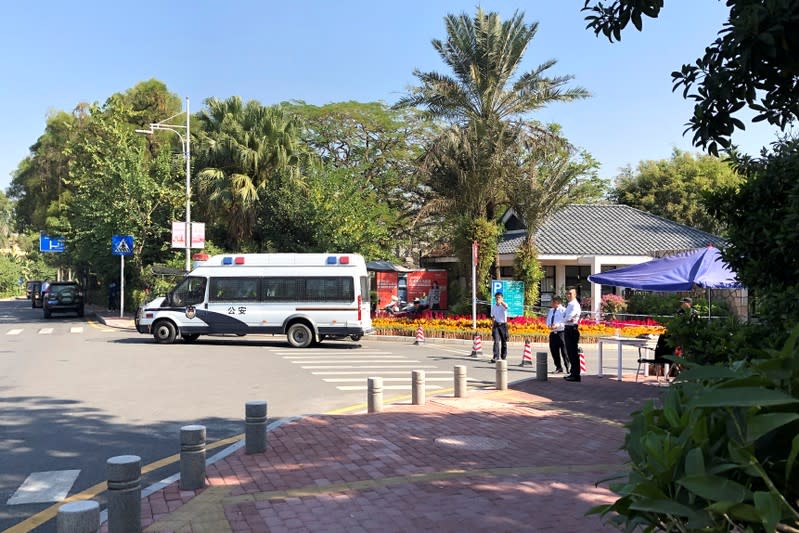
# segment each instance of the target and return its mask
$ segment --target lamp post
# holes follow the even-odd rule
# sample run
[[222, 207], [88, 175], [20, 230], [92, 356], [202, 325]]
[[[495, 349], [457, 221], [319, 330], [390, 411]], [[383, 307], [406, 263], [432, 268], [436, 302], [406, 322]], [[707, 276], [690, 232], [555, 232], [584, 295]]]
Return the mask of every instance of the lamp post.
[[[185, 126], [180, 124], [169, 124], [168, 122], [182, 113], [182, 111], [162, 121], [150, 124], [148, 129], [140, 129], [134, 130], [138, 133], [147, 134], [152, 134], [157, 130], [165, 130], [174, 132], [180, 138], [185, 162], [186, 215], [184, 236], [186, 257], [185, 270], [188, 273], [191, 269], [191, 193], [190, 170], [190, 102], [189, 97], [186, 97], [186, 107], [185, 112], [186, 118], [186, 122]], [[179, 130], [185, 129], [185, 139]]]

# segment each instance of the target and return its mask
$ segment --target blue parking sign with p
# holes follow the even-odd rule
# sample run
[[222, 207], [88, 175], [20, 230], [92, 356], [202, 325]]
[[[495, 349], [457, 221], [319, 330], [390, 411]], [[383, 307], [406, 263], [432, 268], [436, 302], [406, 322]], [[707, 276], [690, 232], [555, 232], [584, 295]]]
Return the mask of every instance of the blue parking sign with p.
[[133, 255], [133, 235], [112, 235], [112, 255], [123, 256], [129, 256]]

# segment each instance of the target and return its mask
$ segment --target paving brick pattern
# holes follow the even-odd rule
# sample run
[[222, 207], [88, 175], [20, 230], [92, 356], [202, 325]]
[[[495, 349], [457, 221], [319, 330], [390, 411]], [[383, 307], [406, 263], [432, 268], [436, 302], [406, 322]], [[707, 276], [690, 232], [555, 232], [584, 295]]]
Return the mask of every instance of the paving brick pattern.
[[[546, 382], [527, 381], [508, 391], [475, 392], [468, 398], [435, 397], [424, 406], [389, 405], [384, 413], [307, 417], [279, 427], [268, 435], [268, 449], [264, 454], [245, 455], [243, 449], [208, 467], [208, 487], [197, 491], [180, 491], [176, 482], [142, 501], [142, 520], [147, 532], [214, 532], [345, 531], [349, 532], [438, 531], [614, 531], [595, 516], [584, 516], [592, 506], [613, 501], [612, 492], [594, 483], [623, 470], [626, 456], [619, 448], [624, 438], [624, 421], [648, 399], [656, 399], [662, 391], [649, 380], [643, 383], [619, 382], [605, 378], [586, 377], [578, 384], [557, 379]], [[482, 446], [448, 445], [452, 441], [491, 444]]]

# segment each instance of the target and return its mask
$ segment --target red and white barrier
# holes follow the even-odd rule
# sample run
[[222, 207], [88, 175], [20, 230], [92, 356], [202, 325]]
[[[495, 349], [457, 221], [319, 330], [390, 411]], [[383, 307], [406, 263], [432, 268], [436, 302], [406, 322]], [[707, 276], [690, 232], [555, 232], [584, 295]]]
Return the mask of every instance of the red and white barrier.
[[415, 345], [419, 345], [424, 344], [425, 340], [423, 329], [421, 325], [419, 325], [417, 329], [416, 335], [416, 339], [414, 343]]
[[523, 353], [522, 360], [519, 366], [525, 366], [529, 362], [530, 366], [533, 366], [532, 355], [532, 350], [531, 345], [529, 340], [525, 340], [524, 350]]
[[587, 373], [587, 368], [586, 357], [581, 347], [579, 349], [578, 347], [578, 352], [580, 368], [581, 373]]
[[482, 347], [482, 339], [480, 334], [475, 334], [473, 338], [473, 348], [471, 354], [472, 357], [476, 357], [483, 354]]

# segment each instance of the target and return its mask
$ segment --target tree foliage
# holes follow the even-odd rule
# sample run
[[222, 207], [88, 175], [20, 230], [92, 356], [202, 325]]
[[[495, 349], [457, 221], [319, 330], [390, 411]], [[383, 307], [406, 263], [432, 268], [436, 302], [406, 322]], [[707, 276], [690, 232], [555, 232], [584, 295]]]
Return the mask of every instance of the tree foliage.
[[[717, 38], [693, 64], [684, 64], [681, 69], [672, 73], [675, 90], [682, 88], [683, 96], [695, 102], [693, 116], [689, 119], [687, 131], [693, 131], [693, 145], [704, 148], [716, 156], [719, 148], [730, 148], [734, 131], [745, 129], [745, 125], [737, 116], [745, 106], [755, 113], [753, 121], [765, 121], [782, 129], [799, 117], [799, 101], [796, 97], [799, 87], [799, 0], [727, 0], [726, 4], [730, 9], [729, 19], [719, 32]], [[597, 34], [602, 33], [611, 41], [621, 39], [622, 30], [631, 22], [640, 32], [643, 17], [657, 18], [664, 4], [664, 0], [614, 0], [607, 4], [593, 0], [586, 0], [582, 10], [590, 12], [586, 17], [589, 26]]]
[[[277, 175], [296, 178], [300, 175], [306, 151], [300, 140], [298, 122], [286, 114], [282, 108], [264, 106], [256, 101], [243, 102], [235, 96], [224, 100], [209, 97], [204, 108], [198, 115], [200, 126], [197, 132], [196, 165], [198, 170], [200, 198], [208, 198], [201, 211], [213, 226], [223, 226], [215, 234], [224, 236], [224, 245], [240, 249], [250, 237], [256, 218], [255, 206], [264, 190], [271, 186]], [[223, 218], [209, 216], [217, 210], [228, 214]]]
[[736, 189], [727, 188], [715, 192], [710, 199], [711, 214], [727, 225], [730, 244], [723, 254], [726, 261], [745, 285], [755, 289], [758, 300], [762, 303], [758, 312], [773, 324], [775, 332], [786, 332], [799, 318], [799, 258], [796, 253], [796, 244], [799, 240], [799, 181], [795, 180], [799, 172], [799, 140], [789, 140], [774, 145], [774, 151], [756, 159], [743, 159], [738, 169], [747, 177], [746, 182]]
[[729, 161], [706, 155], [694, 155], [675, 149], [670, 160], [641, 161], [635, 170], [628, 168], [616, 178], [615, 188], [610, 192], [610, 198], [615, 202], [633, 207], [714, 234], [725, 235], [725, 225], [716, 213], [710, 213], [705, 204], [705, 197], [712, 192], [721, 189], [736, 191], [744, 179], [733, 169]]

